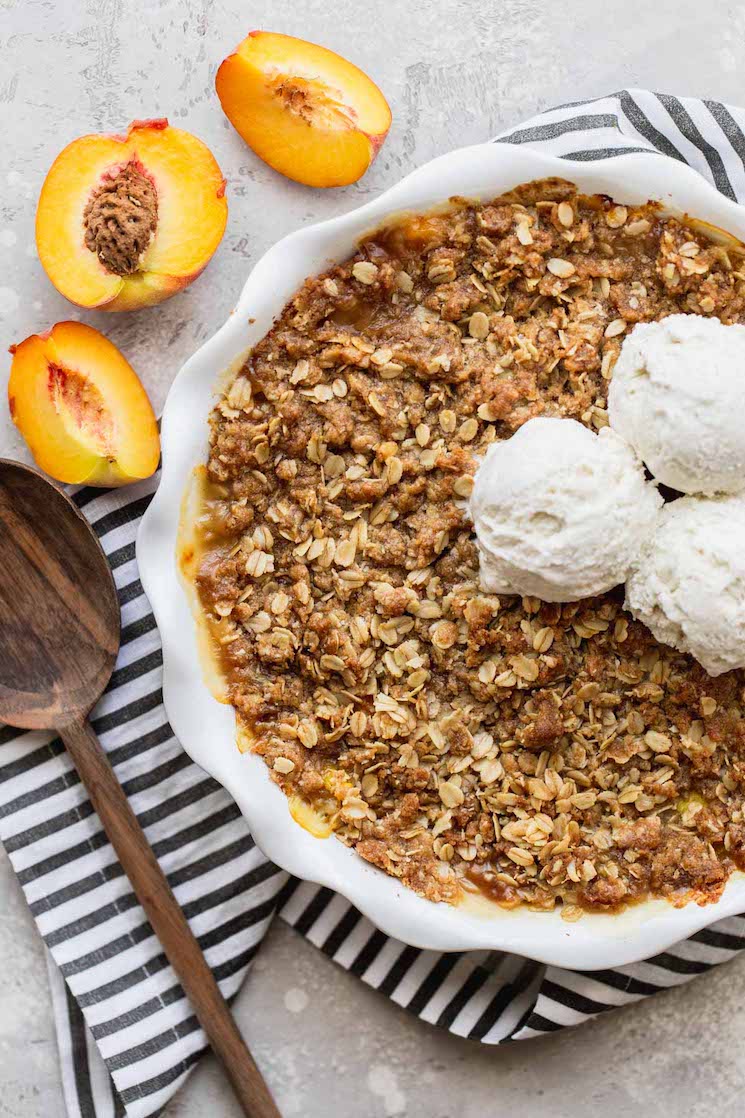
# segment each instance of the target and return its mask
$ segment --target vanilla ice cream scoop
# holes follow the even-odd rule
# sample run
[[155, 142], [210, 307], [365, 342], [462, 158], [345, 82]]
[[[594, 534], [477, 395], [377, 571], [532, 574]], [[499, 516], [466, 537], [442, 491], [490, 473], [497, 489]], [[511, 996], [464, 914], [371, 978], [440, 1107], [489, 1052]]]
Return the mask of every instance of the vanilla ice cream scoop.
[[745, 325], [724, 325], [716, 318], [679, 314], [656, 322], [638, 324], [624, 342], [612, 376], [608, 398], [610, 426], [631, 444], [657, 481], [687, 494], [735, 493], [745, 489]]
[[655, 486], [647, 482], [640, 462], [624, 441], [607, 428], [598, 435], [573, 419], [535, 418], [524, 424], [511, 439], [491, 445], [476, 474], [470, 505], [480, 556], [480, 580], [485, 591], [533, 596], [548, 601], [573, 601], [603, 592], [624, 581], [643, 544], [652, 531], [662, 500]]
[[710, 498], [685, 497], [666, 505], [660, 515], [655, 533], [647, 542], [626, 586], [626, 606], [636, 618], [646, 624], [658, 640], [695, 657], [710, 675], [714, 676], [738, 667], [745, 667], [745, 495]]

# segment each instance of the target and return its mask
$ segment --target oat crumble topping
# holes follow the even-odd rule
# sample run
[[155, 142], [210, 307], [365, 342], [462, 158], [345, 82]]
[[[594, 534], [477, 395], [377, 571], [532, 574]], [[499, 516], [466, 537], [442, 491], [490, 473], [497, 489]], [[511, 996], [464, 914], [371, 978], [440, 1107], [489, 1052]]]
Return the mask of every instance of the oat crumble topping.
[[606, 389], [625, 333], [636, 323], [684, 311], [745, 323], [743, 258], [650, 204], [633, 208], [582, 195], [568, 182], [546, 179], [484, 205], [457, 200], [441, 213], [405, 218], [367, 239], [352, 259], [306, 282], [230, 385], [212, 417], [208, 501], [198, 585], [240, 721], [285, 793], [313, 805], [358, 853], [431, 900], [457, 901], [463, 888], [478, 888], [505, 905], [562, 906], [568, 920], [587, 908], [610, 910], [651, 894], [703, 902], [716, 899], [734, 866], [745, 865], [743, 672], [710, 678], [693, 660], [659, 644], [622, 610], [617, 592], [569, 605], [481, 593], [475, 540], [463, 508], [479, 458], [492, 440], [506, 438], [534, 415], [570, 416], [597, 430], [606, 424]]

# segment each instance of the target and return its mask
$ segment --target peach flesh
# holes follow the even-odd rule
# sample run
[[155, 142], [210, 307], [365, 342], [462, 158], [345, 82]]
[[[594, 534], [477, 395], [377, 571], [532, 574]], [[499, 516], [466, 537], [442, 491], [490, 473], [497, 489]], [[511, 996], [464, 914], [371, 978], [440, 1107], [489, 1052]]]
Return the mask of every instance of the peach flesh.
[[13, 356], [8, 392], [11, 416], [26, 441], [38, 465], [56, 479], [65, 482], [107, 486], [119, 485], [152, 475], [159, 461], [159, 439], [157, 425], [149, 400], [135, 372], [115, 346], [94, 329], [77, 322], [61, 322], [44, 335], [33, 335], [10, 349]]
[[66, 429], [79, 431], [81, 444], [88, 446], [97, 456], [111, 460], [115, 458], [113, 444], [114, 426], [100, 391], [78, 372], [48, 362], [48, 390], [56, 411]]
[[307, 185], [323, 187], [346, 185], [358, 180], [365, 172], [381, 147], [391, 123], [391, 112], [380, 90], [361, 70], [330, 50], [292, 37], [254, 30], [220, 66], [215, 85], [224, 111], [245, 142], [269, 165], [286, 176]]
[[205, 267], [223, 237], [227, 216], [225, 181], [209, 149], [192, 134], [169, 126], [166, 120], [135, 121], [125, 135], [88, 135], [74, 141], [58, 155], [43, 184], [37, 211], [36, 235], [39, 257], [50, 279], [62, 294], [80, 306], [110, 310], [129, 310], [163, 301], [193, 281]]

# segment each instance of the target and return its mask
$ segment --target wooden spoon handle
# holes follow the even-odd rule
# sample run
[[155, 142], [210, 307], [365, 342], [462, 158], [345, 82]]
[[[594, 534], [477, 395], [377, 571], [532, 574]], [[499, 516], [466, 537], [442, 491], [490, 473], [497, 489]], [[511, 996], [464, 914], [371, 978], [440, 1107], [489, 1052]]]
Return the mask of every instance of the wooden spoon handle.
[[59, 731], [95, 809], [156, 935], [181, 982], [214, 1051], [222, 1062], [244, 1113], [250, 1118], [281, 1118], [273, 1099], [239, 1031], [200, 948], [112, 768], [106, 755], [89, 723], [85, 721], [60, 727]]

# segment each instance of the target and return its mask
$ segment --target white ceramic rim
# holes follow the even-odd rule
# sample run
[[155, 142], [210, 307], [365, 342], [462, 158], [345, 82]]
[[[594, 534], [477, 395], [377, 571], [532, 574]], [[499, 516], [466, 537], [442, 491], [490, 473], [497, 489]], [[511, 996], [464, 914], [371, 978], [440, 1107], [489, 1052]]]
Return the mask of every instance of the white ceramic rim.
[[488, 905], [488, 915], [424, 900], [369, 864], [335, 838], [316, 839], [292, 820], [285, 796], [272, 781], [262, 759], [237, 751], [233, 709], [216, 701], [204, 683], [194, 618], [175, 566], [180, 505], [194, 466], [206, 460], [208, 420], [220, 374], [263, 336], [305, 278], [352, 254], [360, 237], [399, 211], [428, 209], [454, 195], [488, 199], [523, 182], [554, 175], [574, 181], [586, 193], [607, 193], [619, 202], [638, 203], [654, 198], [672, 211], [688, 213], [745, 240], [745, 210], [724, 197], [688, 166], [656, 153], [634, 153], [588, 162], [565, 160], [523, 147], [491, 143], [460, 149], [429, 162], [371, 202], [339, 217], [298, 230], [271, 248], [255, 265], [227, 322], [181, 369], [170, 390], [162, 420], [163, 467], [159, 489], [142, 521], [137, 540], [137, 557], [143, 586], [154, 611], [163, 644], [165, 706], [174, 731], [191, 758], [228, 790], [239, 806], [259, 847], [277, 864], [298, 877], [324, 885], [347, 898], [383, 932], [416, 947], [445, 951], [488, 949], [513, 952], [550, 964], [578, 969], [610, 968], [651, 957], [713, 922], [745, 911], [745, 875], [734, 874], [717, 904], [676, 908], [661, 900], [645, 902], [616, 915], [585, 914], [576, 924], [562, 921], [558, 912], [504, 911]]

